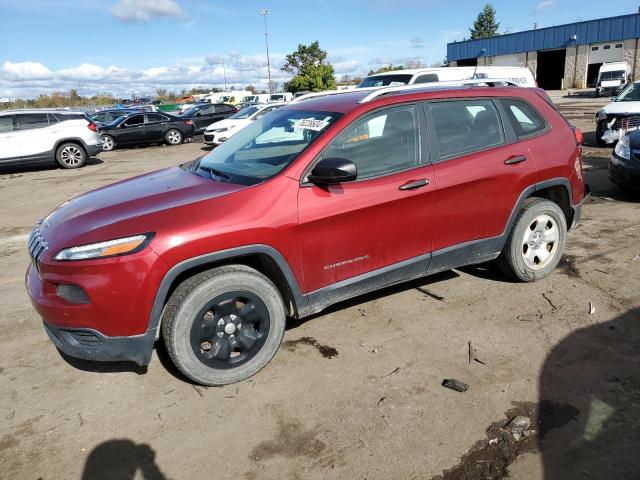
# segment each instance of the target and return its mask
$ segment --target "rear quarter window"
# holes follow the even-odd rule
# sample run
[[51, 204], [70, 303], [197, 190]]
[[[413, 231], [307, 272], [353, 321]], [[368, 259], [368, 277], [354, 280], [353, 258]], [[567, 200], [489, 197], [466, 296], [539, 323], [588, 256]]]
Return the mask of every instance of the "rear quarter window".
[[526, 101], [506, 99], [501, 101], [504, 107], [517, 135], [521, 137], [537, 134], [547, 129], [547, 124], [538, 112], [530, 105]]

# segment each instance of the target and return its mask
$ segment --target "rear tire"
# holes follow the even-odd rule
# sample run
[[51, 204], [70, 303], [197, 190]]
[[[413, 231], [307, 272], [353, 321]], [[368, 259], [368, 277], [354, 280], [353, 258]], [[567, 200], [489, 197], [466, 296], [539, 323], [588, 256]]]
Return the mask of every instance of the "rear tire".
[[178, 145], [182, 143], [183, 138], [182, 134], [179, 130], [175, 129], [170, 129], [165, 135], [165, 140], [168, 145]]
[[565, 245], [567, 228], [565, 215], [558, 205], [548, 200], [540, 198], [529, 198], [525, 202], [517, 217], [503, 250], [496, 262], [498, 266], [506, 275], [523, 282], [533, 282], [548, 276], [557, 266], [563, 254]]
[[247, 379], [263, 368], [273, 357], [278, 349], [284, 334], [286, 319], [285, 307], [279, 291], [271, 281], [254, 269], [241, 265], [234, 265], [214, 268], [191, 277], [180, 284], [171, 296], [165, 308], [162, 321], [162, 333], [170, 357], [178, 369], [189, 379], [202, 385], [215, 386], [225, 385]]
[[75, 143], [64, 143], [57, 148], [55, 156], [57, 162], [63, 169], [74, 169], [82, 167], [86, 163], [87, 154], [83, 147]]
[[102, 147], [103, 151], [111, 151], [115, 149], [116, 145], [115, 140], [112, 136], [108, 135], [102, 135], [101, 137]]

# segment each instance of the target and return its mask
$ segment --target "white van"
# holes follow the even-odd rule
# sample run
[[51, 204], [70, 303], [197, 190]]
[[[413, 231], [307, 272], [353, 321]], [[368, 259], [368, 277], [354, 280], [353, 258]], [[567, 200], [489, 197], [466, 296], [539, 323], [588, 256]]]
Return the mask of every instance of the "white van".
[[252, 95], [248, 95], [243, 98], [242, 101], [244, 103], [259, 103], [264, 104], [269, 103], [270, 94], [252, 94]]
[[287, 103], [293, 100], [293, 94], [290, 92], [282, 92], [284, 93], [280, 93], [272, 94], [270, 95], [268, 103]]
[[359, 84], [357, 88], [364, 88], [405, 85], [437, 82], [488, 78], [510, 80], [522, 87], [536, 88], [537, 84], [532, 73], [528, 68], [520, 67], [480, 66], [476, 67], [441, 67], [392, 71], [375, 74], [367, 77]]
[[598, 78], [596, 86], [596, 96], [600, 96], [604, 94], [612, 95], [617, 94], [622, 90], [627, 83], [629, 76], [629, 65], [625, 62], [606, 62], [608, 63], [603, 63], [599, 70]]

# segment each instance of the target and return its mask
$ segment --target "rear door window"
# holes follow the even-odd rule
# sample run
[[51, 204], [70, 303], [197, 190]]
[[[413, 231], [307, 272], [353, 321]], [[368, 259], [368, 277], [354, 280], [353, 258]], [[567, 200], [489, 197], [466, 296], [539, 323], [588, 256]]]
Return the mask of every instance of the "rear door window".
[[23, 114], [16, 114], [16, 128], [20, 130], [24, 130], [40, 128], [47, 127], [49, 124], [48, 117], [46, 113], [27, 113]]
[[5, 116], [0, 116], [0, 133], [8, 132], [13, 130], [13, 116], [11, 115], [3, 115]]
[[147, 123], [152, 123], [165, 121], [166, 116], [165, 118], [163, 115], [159, 114], [147, 114]]
[[124, 123], [124, 125], [127, 126], [139, 125], [144, 123], [144, 115], [135, 115], [127, 119]]
[[439, 159], [445, 159], [501, 145], [505, 140], [502, 124], [496, 107], [491, 100], [479, 99], [477, 100], [461, 100], [429, 103], [429, 107], [439, 149]]
[[414, 167], [420, 164], [420, 146], [417, 113], [414, 105], [407, 105], [383, 110], [367, 116], [357, 121], [336, 139], [331, 144], [327, 151], [323, 154], [323, 158], [340, 157], [351, 161], [357, 166], [358, 179], [374, 177]]
[[507, 99], [508, 100], [501, 100], [504, 106], [510, 121], [512, 123], [517, 135], [520, 137], [531, 135], [546, 130], [546, 124], [540, 115], [527, 103], [523, 101]]

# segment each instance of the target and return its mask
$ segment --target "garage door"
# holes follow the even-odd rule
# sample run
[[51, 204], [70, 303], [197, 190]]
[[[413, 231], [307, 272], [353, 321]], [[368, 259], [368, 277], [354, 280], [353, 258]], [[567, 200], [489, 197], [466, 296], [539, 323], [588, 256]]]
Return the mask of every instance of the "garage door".
[[594, 44], [589, 47], [589, 53], [588, 62], [589, 64], [624, 61], [624, 50], [622, 41], [617, 43], [599, 44]]
[[504, 55], [496, 56], [493, 63], [494, 66], [520, 66], [517, 53], [512, 55]]

